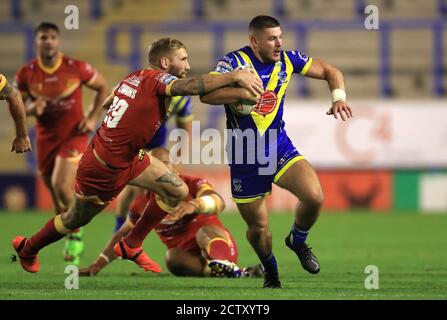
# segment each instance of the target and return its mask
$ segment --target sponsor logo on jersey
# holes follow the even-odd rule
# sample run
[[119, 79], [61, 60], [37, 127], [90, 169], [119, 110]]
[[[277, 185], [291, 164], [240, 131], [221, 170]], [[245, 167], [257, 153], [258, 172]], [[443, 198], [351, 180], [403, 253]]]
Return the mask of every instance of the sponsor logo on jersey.
[[124, 80], [125, 81], [132, 85], [137, 87], [139, 86], [142, 79], [142, 77], [133, 75], [133, 76], [130, 77]]
[[307, 62], [309, 58], [303, 53], [302, 53], [298, 51], [297, 52], [298, 56], [303, 60]]
[[118, 92], [130, 98], [134, 99], [137, 92], [137, 90], [133, 88], [132, 88], [126, 84], [122, 83], [118, 90]]
[[279, 81], [281, 82], [281, 85], [285, 83], [287, 79], [287, 72], [285, 71], [280, 71], [278, 74]]
[[233, 69], [233, 68], [230, 63], [229, 63], [225, 61], [221, 60], [222, 61], [219, 61], [215, 69], [216, 72], [223, 73], [227, 73], [232, 71]]
[[177, 79], [178, 78], [170, 74], [165, 73], [160, 75], [157, 78], [157, 80], [166, 85], [168, 85], [173, 81]]
[[277, 96], [275, 92], [273, 91], [267, 91], [262, 94], [260, 99], [254, 109], [255, 112], [262, 115], [266, 115], [272, 112], [275, 108], [277, 101]]

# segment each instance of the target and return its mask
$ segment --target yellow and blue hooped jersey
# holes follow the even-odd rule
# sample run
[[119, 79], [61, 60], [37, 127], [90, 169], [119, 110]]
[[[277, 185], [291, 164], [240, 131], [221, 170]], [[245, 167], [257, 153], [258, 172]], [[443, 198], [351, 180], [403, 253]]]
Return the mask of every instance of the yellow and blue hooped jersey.
[[[274, 145], [280, 146], [287, 138], [284, 128], [283, 112], [286, 90], [290, 82], [292, 74], [297, 73], [305, 75], [312, 63], [313, 59], [298, 51], [281, 51], [280, 60], [275, 63], [264, 63], [257, 59], [250, 47], [246, 46], [238, 50], [229, 53], [219, 60], [215, 69], [212, 73], [225, 73], [230, 72], [240, 67], [247, 66], [254, 68], [262, 80], [265, 91], [255, 109], [247, 116], [239, 116], [233, 113], [227, 104], [225, 106], [227, 121], [227, 129], [231, 130], [240, 129], [243, 133], [247, 130], [253, 130], [257, 138], [264, 137], [267, 143], [266, 156], [269, 154], [268, 149]], [[268, 134], [269, 130], [275, 130], [276, 134], [275, 141], [269, 141]], [[243, 147], [244, 153], [248, 152], [251, 146]], [[240, 152], [237, 149], [232, 152]], [[234, 139], [238, 139], [237, 135]]]

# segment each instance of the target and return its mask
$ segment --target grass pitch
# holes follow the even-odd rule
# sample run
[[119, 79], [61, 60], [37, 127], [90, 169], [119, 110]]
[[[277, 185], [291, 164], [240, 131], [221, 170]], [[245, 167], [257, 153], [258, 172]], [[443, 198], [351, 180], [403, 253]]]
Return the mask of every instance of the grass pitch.
[[[212, 299], [216, 300], [297, 299], [447, 299], [447, 215], [421, 215], [414, 213], [383, 213], [377, 214], [366, 211], [352, 211], [348, 213], [323, 213], [307, 239], [321, 263], [321, 272], [317, 275], [310, 275], [302, 269], [295, 254], [284, 245], [284, 237], [289, 232], [293, 219], [291, 214], [270, 214], [270, 221], [273, 238], [273, 247], [278, 263], [283, 288], [279, 290], [262, 289], [263, 279], [178, 278], [169, 274], [164, 263], [165, 248], [154, 233], [145, 241], [145, 248], [152, 258], [163, 266], [162, 274], [145, 273], [130, 261], [115, 261], [94, 278], [80, 278], [78, 290], [66, 290], [65, 285], [65, 264], [62, 258], [63, 240], [50, 246], [40, 252], [41, 271], [37, 274], [30, 274], [23, 271], [18, 263], [12, 263], [10, 257], [13, 252], [10, 242], [14, 235], [29, 236], [36, 231], [50, 218], [51, 214], [34, 212], [14, 213], [0, 212], [0, 299], [164, 299], [177, 300]], [[85, 229], [86, 250], [80, 266], [86, 266], [95, 259], [113, 233], [114, 217], [110, 214], [100, 214]], [[245, 238], [245, 224], [239, 214], [221, 214], [221, 219], [234, 235], [238, 245], [240, 266], [256, 264], [258, 259]], [[365, 290], [365, 268], [370, 264], [379, 268], [379, 290]]]

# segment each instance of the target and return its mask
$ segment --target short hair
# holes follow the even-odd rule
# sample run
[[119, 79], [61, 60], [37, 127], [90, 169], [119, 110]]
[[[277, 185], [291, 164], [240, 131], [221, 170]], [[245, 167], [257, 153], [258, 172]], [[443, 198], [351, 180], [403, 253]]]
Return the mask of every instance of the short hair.
[[38, 32], [49, 30], [55, 30], [58, 34], [60, 33], [59, 28], [56, 24], [49, 22], [42, 22], [35, 28], [34, 33], [36, 36]]
[[148, 56], [149, 63], [156, 65], [161, 57], [168, 54], [173, 51], [181, 48], [185, 48], [186, 49], [185, 45], [180, 41], [176, 39], [170, 38], [162, 38], [152, 43], [149, 49]]
[[270, 28], [279, 27], [280, 25], [279, 21], [273, 17], [265, 15], [259, 15], [252, 19], [249, 25], [249, 30], [252, 31], [256, 31], [261, 30], [266, 28]]

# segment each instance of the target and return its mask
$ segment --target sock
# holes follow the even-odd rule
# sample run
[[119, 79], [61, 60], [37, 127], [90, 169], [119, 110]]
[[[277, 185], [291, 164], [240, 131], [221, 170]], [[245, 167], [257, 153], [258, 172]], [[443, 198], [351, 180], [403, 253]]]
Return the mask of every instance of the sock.
[[125, 222], [126, 218], [120, 217], [116, 217], [116, 222], [114, 230], [114, 232], [116, 232], [120, 229], [124, 222]]
[[262, 264], [266, 273], [270, 273], [277, 274], [278, 272], [277, 264], [276, 259], [272, 252], [267, 256], [265, 257], [259, 257]]
[[230, 247], [225, 239], [218, 237], [211, 239], [208, 245], [207, 252], [211, 260], [227, 260], [231, 261], [232, 259], [231, 251]]
[[75, 240], [82, 241], [83, 230], [81, 227], [70, 231], [67, 235], [67, 238], [70, 240]]
[[168, 208], [166, 204], [161, 204], [164, 208], [163, 210], [158, 204], [159, 200], [155, 201], [155, 197], [152, 196], [142, 215], [133, 228], [124, 239], [127, 245], [132, 248], [137, 248], [142, 246], [144, 240], [152, 229], [159, 224], [162, 219], [169, 213], [170, 207]]
[[61, 219], [59, 214], [58, 216], [54, 217], [47, 222], [42, 229], [40, 229], [37, 233], [27, 240], [26, 244], [22, 250], [25, 255], [33, 255], [37, 254], [39, 250], [48, 245], [61, 239], [71, 231], [67, 229], [63, 226]]
[[307, 231], [300, 230], [296, 224], [295, 222], [292, 227], [291, 232], [293, 239], [292, 243], [293, 245], [302, 244], [305, 242], [309, 233], [309, 230]]

